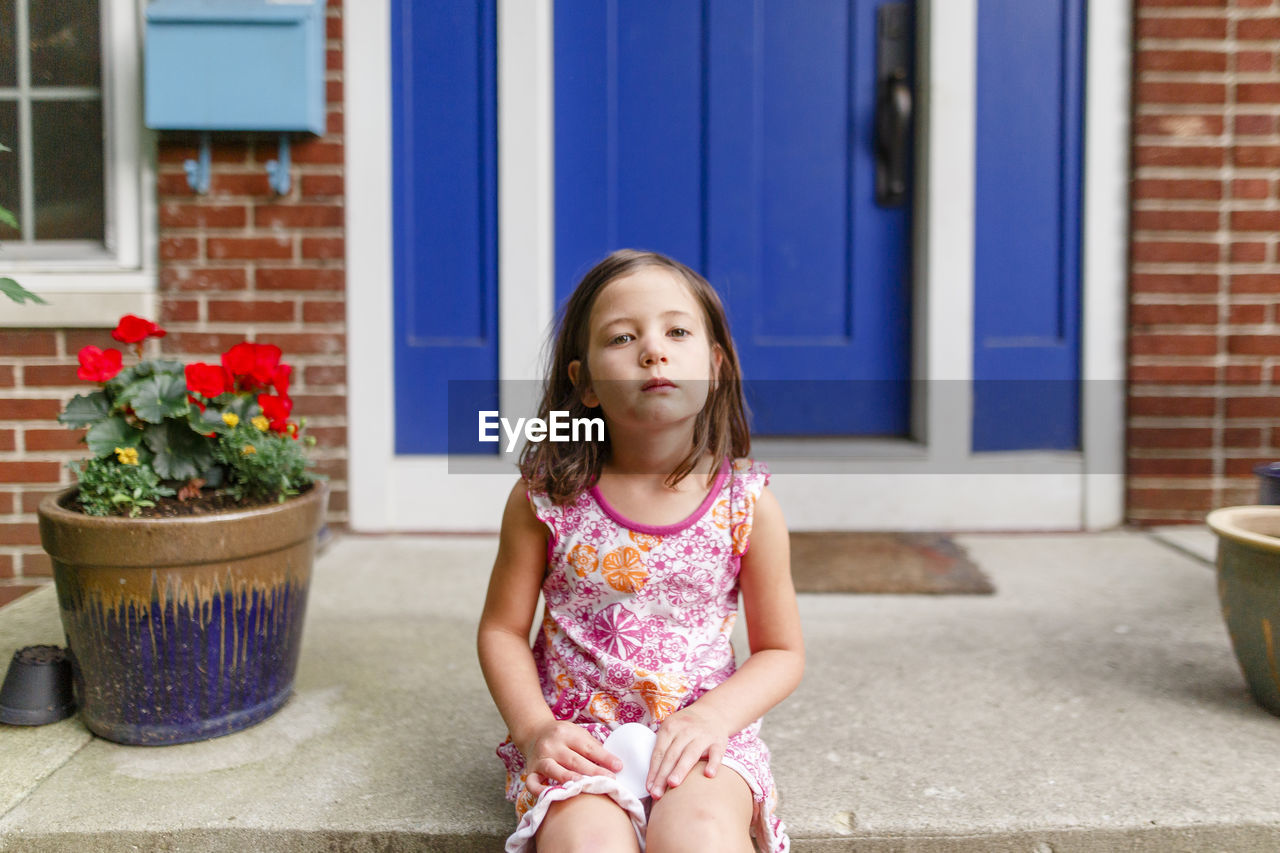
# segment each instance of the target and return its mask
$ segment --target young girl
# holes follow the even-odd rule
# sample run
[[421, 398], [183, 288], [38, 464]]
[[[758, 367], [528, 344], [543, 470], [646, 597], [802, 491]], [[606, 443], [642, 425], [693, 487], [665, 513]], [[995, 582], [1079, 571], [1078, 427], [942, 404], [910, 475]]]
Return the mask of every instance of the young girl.
[[[481, 667], [510, 736], [497, 750], [508, 771], [507, 797], [515, 802], [519, 823], [506, 851], [672, 851], [751, 853], [752, 839], [767, 853], [789, 850], [789, 841], [778, 817], [768, 750], [758, 737], [761, 716], [794, 690], [803, 670], [803, 643], [789, 564], [788, 534], [764, 466], [745, 458], [749, 446], [739, 366], [722, 305], [711, 286], [692, 269], [656, 253], [621, 250], [588, 272], [565, 307], [539, 412], [569, 411], [572, 417], [604, 417], [604, 442], [528, 444], [521, 462], [522, 479], [510, 493], [478, 638]], [[639, 723], [654, 731], [652, 754], [640, 757], [641, 790], [622, 782], [623, 761], [602, 745], [624, 723]], [[730, 643], [740, 592], [746, 616], [751, 657], [738, 669]], [[541, 627], [531, 651], [528, 639], [540, 591], [546, 600]]]

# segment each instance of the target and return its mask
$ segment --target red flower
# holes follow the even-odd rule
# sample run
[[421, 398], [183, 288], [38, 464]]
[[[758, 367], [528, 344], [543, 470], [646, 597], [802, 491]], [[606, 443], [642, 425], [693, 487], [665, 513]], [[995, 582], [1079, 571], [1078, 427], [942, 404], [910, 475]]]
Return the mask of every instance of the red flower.
[[233, 379], [249, 376], [252, 372], [255, 361], [254, 353], [256, 345], [248, 342], [243, 342], [234, 346], [221, 356], [221, 364]]
[[228, 390], [227, 376], [222, 367], [203, 363], [186, 364], [185, 371], [187, 390], [201, 394], [205, 399], [213, 399]]
[[254, 355], [255, 361], [252, 373], [253, 377], [260, 385], [265, 386], [273, 382], [277, 371], [282, 353], [280, 347], [269, 344], [260, 344], [255, 346], [255, 351]]
[[149, 337], [163, 337], [168, 333], [151, 321], [130, 314], [121, 318], [117, 327], [111, 334], [112, 338], [122, 343], [131, 344], [139, 343]]
[[120, 351], [115, 349], [103, 350], [95, 346], [89, 345], [81, 349], [78, 355], [80, 366], [77, 374], [80, 379], [93, 382], [105, 382], [113, 378], [120, 372], [122, 364], [122, 355]]
[[292, 407], [292, 400], [286, 396], [273, 396], [266, 394], [260, 394], [257, 399], [259, 405], [262, 409], [263, 414], [270, 422], [270, 429], [282, 433], [288, 429], [287, 419]]
[[283, 397], [287, 397], [288, 393], [292, 369], [290, 365], [281, 364], [276, 367], [271, 380], [271, 383], [277, 393]]
[[281, 355], [281, 349], [274, 345], [243, 342], [234, 346], [222, 356], [222, 364], [230, 375], [246, 390], [264, 388], [271, 384], [275, 378]]

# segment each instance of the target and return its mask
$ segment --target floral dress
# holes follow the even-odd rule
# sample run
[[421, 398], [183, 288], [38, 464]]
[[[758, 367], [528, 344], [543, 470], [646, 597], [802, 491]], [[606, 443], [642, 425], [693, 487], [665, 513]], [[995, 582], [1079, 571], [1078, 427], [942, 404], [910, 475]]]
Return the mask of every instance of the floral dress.
[[[557, 719], [575, 722], [603, 743], [611, 731], [626, 722], [639, 722], [656, 731], [661, 721], [729, 678], [737, 668], [729, 638], [737, 616], [739, 561], [748, 548], [755, 503], [770, 478], [764, 464], [740, 459], [724, 463], [705, 501], [683, 522], [665, 526], [640, 525], [621, 516], [594, 487], [568, 504], [557, 506], [542, 492], [528, 493], [535, 514], [548, 528], [548, 568], [543, 582], [544, 616], [533, 650], [543, 694]], [[515, 802], [520, 824], [505, 845], [508, 853], [531, 850], [536, 831], [551, 804], [583, 792], [608, 795], [630, 814], [643, 848], [645, 805], [608, 777], [591, 777], [550, 786], [536, 799], [526, 788], [524, 758], [508, 738], [497, 750], [507, 769], [506, 798]], [[722, 763], [740, 774], [751, 788], [756, 804], [752, 832], [760, 849], [770, 853], [789, 851], [789, 840], [776, 811], [777, 798], [766, 745], [758, 738], [760, 720], [730, 737]]]

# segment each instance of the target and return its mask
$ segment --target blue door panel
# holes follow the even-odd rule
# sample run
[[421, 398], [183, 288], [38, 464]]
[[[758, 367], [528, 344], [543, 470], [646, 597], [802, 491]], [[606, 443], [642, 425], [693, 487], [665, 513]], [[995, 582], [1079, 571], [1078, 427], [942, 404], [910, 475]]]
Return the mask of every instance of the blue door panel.
[[[645, 5], [594, 0], [560, 0], [555, 9], [557, 271], [557, 302], [562, 303], [576, 282], [595, 261], [622, 245], [657, 248], [694, 264], [698, 263], [702, 207], [700, 11], [695, 3]], [[650, 75], [655, 76], [654, 85], [644, 85]]]
[[1034, 4], [1015, 0], [979, 0], [975, 256], [974, 450], [1071, 449], [1079, 447], [1079, 354], [1081, 154], [1084, 0], [1046, 0]]
[[558, 0], [555, 13], [556, 120], [557, 298], [562, 302], [588, 266], [618, 246], [657, 249], [686, 262], [708, 277], [725, 298], [754, 403], [754, 430], [761, 434], [903, 434], [907, 429], [908, 324], [907, 210], [875, 206], [871, 133], [874, 104], [875, 2], [819, 0], [798, 4], [710, 0], [700, 3], [654, 3], [635, 0]]
[[[497, 408], [497, 353], [496, 0], [460, 3], [449, 0], [396, 0], [392, 6], [392, 39], [394, 270], [395, 451], [399, 454], [430, 453], [479, 448], [492, 453], [494, 445], [449, 448], [446, 416]], [[470, 380], [456, 384], [451, 407], [449, 380]], [[455, 436], [475, 433], [473, 422], [468, 430], [455, 431]]]

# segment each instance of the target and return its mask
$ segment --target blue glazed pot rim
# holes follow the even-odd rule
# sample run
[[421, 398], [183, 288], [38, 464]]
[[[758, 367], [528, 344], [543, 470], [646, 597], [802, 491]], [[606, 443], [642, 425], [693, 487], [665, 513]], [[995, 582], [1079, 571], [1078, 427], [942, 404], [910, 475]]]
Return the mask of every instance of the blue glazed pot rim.
[[1254, 474], [1260, 477], [1264, 477], [1270, 479], [1276, 479], [1280, 480], [1280, 461], [1277, 461], [1256, 466], [1253, 470]]

